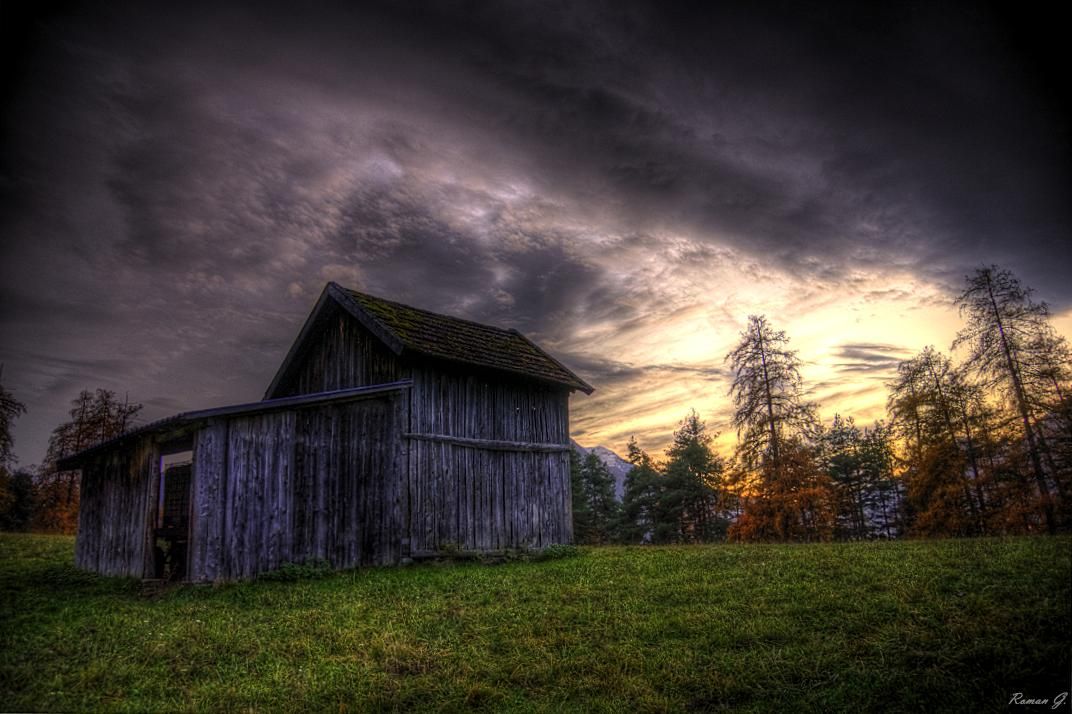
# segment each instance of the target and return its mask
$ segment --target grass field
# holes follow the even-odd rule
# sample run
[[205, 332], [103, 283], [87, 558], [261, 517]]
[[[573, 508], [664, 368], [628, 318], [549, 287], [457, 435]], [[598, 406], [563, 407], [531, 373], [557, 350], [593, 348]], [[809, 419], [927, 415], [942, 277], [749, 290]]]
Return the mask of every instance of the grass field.
[[532, 711], [987, 711], [1004, 709], [1013, 691], [1046, 698], [1069, 688], [1072, 593], [1072, 541], [1069, 537], [814, 545], [583, 549], [575, 558], [494, 566], [467, 564], [353, 571], [299, 581], [180, 587], [147, 597], [137, 582], [94, 577], [72, 567], [73, 538], [0, 534], [0, 710], [189, 710], [342, 711], [481, 708]]

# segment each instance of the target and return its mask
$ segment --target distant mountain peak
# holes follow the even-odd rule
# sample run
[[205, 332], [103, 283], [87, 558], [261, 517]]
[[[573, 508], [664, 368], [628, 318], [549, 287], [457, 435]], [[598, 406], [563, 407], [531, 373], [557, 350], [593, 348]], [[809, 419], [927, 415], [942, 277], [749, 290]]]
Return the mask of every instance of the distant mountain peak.
[[594, 454], [607, 468], [614, 479], [614, 488], [615, 498], [619, 501], [623, 500], [625, 488], [625, 479], [632, 466], [629, 462], [607, 447], [600, 445], [592, 447], [584, 447], [571, 438], [571, 446], [581, 454]]

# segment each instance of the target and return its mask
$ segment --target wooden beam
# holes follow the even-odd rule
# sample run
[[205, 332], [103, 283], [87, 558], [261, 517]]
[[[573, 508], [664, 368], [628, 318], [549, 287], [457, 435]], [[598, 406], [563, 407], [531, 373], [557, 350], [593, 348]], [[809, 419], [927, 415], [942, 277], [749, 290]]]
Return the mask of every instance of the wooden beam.
[[404, 346], [398, 337], [363, 307], [343, 288], [334, 282], [330, 282], [325, 290], [327, 294], [331, 295], [342, 308], [349, 313], [397, 355], [402, 353]]
[[413, 380], [405, 379], [394, 382], [279, 398], [184, 413], [180, 416], [187, 421], [224, 416], [231, 416], [258, 413], [282, 409], [299, 408], [309, 406], [319, 406], [326, 403], [357, 400], [363, 398], [376, 396], [411, 388]]
[[571, 447], [567, 444], [538, 443], [484, 439], [435, 434], [415, 433], [404, 433], [404, 438], [408, 439], [446, 443], [464, 447], [500, 451], [533, 452], [567, 452]]

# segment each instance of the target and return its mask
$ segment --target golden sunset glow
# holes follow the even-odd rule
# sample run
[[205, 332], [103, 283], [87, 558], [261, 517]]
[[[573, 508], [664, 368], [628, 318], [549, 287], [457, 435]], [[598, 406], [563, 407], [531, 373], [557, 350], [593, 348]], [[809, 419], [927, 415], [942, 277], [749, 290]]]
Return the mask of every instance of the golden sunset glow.
[[[730, 453], [736, 438], [730, 425], [732, 406], [727, 393], [731, 379], [723, 359], [737, 341], [748, 314], [765, 314], [776, 329], [785, 330], [804, 365], [801, 370], [810, 399], [820, 404], [820, 416], [827, 421], [837, 414], [853, 417], [861, 426], [886, 417], [887, 381], [894, 375], [897, 362], [909, 358], [928, 345], [957, 357], [949, 348], [962, 324], [949, 291], [906, 274], [857, 273], [846, 281], [817, 284], [798, 280], [789, 275], [731, 264], [727, 253], [727, 265], [695, 272], [687, 284], [692, 291], [684, 292], [680, 281], [672, 288], [683, 304], [668, 315], [652, 315], [650, 324], [634, 324], [626, 334], [613, 331], [577, 336], [592, 345], [592, 359], [605, 354], [626, 365], [650, 365], [633, 381], [605, 386], [590, 397], [575, 396], [572, 401], [573, 424], [581, 443], [604, 443], [624, 455], [626, 441], [635, 434], [641, 446], [658, 455], [667, 447], [673, 430], [690, 409], [696, 409], [711, 430], [721, 432], [717, 442], [722, 453]], [[1053, 324], [1065, 337], [1072, 333], [1072, 310], [1054, 316]]]

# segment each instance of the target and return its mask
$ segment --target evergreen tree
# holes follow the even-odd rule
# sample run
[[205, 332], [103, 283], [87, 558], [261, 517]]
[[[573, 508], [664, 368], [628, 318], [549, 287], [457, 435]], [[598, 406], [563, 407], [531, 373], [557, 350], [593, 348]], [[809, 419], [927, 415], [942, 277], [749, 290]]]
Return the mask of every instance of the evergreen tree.
[[570, 450], [571, 481], [573, 497], [574, 540], [579, 544], [605, 544], [612, 541], [620, 520], [619, 505], [614, 496], [614, 480], [606, 466], [595, 453], [580, 454], [574, 449]]
[[672, 444], [667, 451], [666, 476], [659, 512], [662, 518], [662, 540], [686, 542], [708, 542], [722, 537], [729, 522], [719, 511], [719, 501], [724, 465], [712, 448], [712, 436], [706, 433], [706, 427], [694, 410], [681, 423], [674, 435]]
[[628, 460], [633, 466], [626, 476], [618, 533], [621, 540], [627, 543], [637, 543], [652, 542], [656, 539], [656, 530], [662, 518], [660, 503], [665, 481], [657, 466], [646, 452], [639, 447], [635, 437], [631, 437], [628, 446]]
[[611, 542], [619, 517], [618, 511], [619, 505], [614, 496], [614, 482], [613, 477], [605, 465], [595, 453], [588, 453], [580, 463], [579, 478], [585, 520], [579, 531], [575, 530], [576, 542], [590, 544], [605, 544]]
[[822, 460], [834, 491], [835, 517], [835, 537], [845, 539], [858, 539], [876, 537], [892, 538], [899, 533], [900, 489], [894, 477], [892, 448], [888, 429], [879, 421], [870, 428], [859, 428], [852, 418], [836, 415], [830, 427], [824, 431]]
[[902, 491], [901, 485], [895, 476], [893, 450], [891, 433], [887, 426], [881, 422], [876, 422], [870, 429], [864, 429], [859, 443], [864, 489], [864, 506], [873, 512], [873, 526], [869, 528], [868, 535], [876, 535], [886, 538], [891, 538], [901, 533]]
[[583, 481], [582, 466], [584, 456], [575, 449], [571, 447], [569, 455], [572, 507], [573, 539], [575, 543], [584, 543], [591, 529], [593, 520]]
[[858, 539], [866, 536], [868, 530], [865, 510], [866, 474], [863, 466], [864, 458], [861, 447], [862, 436], [852, 417], [844, 418], [836, 414], [833, 422], [823, 435], [825, 471], [831, 476], [836, 512], [835, 519], [835, 536], [844, 539]]

